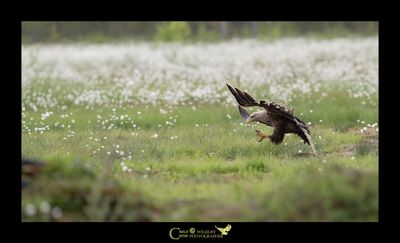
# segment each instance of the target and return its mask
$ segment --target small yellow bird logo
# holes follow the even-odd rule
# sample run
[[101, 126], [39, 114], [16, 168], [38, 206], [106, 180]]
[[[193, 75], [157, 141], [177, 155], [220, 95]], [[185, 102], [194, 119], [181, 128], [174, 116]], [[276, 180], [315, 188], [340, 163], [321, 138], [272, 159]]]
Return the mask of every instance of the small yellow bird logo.
[[220, 231], [222, 235], [227, 235], [229, 230], [231, 229], [231, 225], [229, 224], [228, 223], [227, 227], [223, 228], [220, 228], [216, 226], [214, 227]]

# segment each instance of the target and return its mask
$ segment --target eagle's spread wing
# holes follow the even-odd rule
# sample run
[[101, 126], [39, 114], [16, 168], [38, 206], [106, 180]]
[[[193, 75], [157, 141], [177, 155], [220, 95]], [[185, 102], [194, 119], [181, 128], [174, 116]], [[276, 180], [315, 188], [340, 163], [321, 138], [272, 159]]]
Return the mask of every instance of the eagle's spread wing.
[[239, 105], [246, 107], [257, 106], [261, 106], [260, 103], [259, 103], [247, 93], [240, 90], [236, 88], [235, 89], [228, 84], [226, 84], [228, 88], [235, 98]]
[[226, 233], [227, 232], [231, 229], [231, 225], [229, 223], [228, 225], [225, 229]]
[[[273, 102], [268, 103], [264, 101], [257, 102], [255, 99], [246, 92], [242, 91], [237, 88], [233, 88], [228, 84], [226, 84], [228, 88], [233, 95], [240, 106], [249, 107], [254, 106], [263, 107], [267, 112], [267, 114], [273, 122], [275, 128], [274, 132], [271, 137], [271, 142], [278, 143], [282, 142], [285, 133], [294, 133], [298, 135], [307, 144], [311, 145], [310, 130], [308, 126], [301, 120], [293, 114], [293, 110], [286, 110], [285, 107], [279, 105]], [[239, 110], [243, 118], [242, 112], [239, 106]]]
[[242, 118], [246, 120], [250, 115], [244, 108], [239, 105], [238, 106], [239, 112], [242, 117]]

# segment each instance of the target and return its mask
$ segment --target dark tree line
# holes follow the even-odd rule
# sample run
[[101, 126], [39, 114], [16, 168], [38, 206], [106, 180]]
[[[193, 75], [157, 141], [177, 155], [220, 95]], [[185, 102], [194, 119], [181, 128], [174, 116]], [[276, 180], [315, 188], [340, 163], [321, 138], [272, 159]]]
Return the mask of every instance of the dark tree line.
[[235, 22], [223, 21], [201, 21], [181, 22], [177, 25], [172, 26], [171, 22], [140, 21], [126, 22], [104, 22], [94, 21], [78, 22], [74, 21], [62, 22], [53, 21], [55, 22], [22, 22], [22, 42], [29, 42], [76, 41], [106, 41], [122, 39], [153, 40], [158, 39], [162, 41], [164, 40], [160, 32], [167, 33], [171, 32], [170, 39], [174, 40], [173, 37], [183, 31], [187, 33], [184, 38], [188, 40], [197, 41], [216, 41], [234, 37], [243, 38], [261, 38], [291, 36], [314, 34], [325, 36], [346, 35], [350, 34], [367, 35], [376, 35], [378, 31], [378, 22], [362, 22], [358, 21], [348, 22], [309, 21], [287, 22], [273, 22], [269, 21], [259, 22], [251, 22], [239, 21]]

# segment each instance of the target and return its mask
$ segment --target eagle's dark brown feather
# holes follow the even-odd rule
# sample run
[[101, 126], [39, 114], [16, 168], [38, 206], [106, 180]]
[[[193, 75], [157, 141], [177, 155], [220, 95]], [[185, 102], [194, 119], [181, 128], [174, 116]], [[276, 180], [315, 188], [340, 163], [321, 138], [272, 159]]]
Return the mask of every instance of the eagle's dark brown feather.
[[236, 100], [239, 104], [240, 105], [245, 107], [258, 106], [260, 106], [259, 105], [254, 98], [253, 98], [248, 94], [244, 93], [238, 89], [237, 88], [235, 89], [231, 87], [231, 86], [227, 84], [227, 86], [230, 91], [233, 95]]
[[285, 129], [281, 126], [279, 126], [274, 128], [272, 135], [269, 136], [270, 141], [275, 144], [279, 144], [283, 141], [285, 133]]

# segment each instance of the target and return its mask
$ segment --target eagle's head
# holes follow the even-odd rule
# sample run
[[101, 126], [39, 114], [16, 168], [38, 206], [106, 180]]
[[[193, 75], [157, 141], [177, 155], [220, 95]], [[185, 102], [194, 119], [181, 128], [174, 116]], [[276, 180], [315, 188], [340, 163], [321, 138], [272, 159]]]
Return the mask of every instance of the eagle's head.
[[262, 122], [262, 121], [264, 117], [263, 113], [266, 113], [263, 111], [253, 112], [246, 120], [245, 123], [248, 124], [252, 122]]

